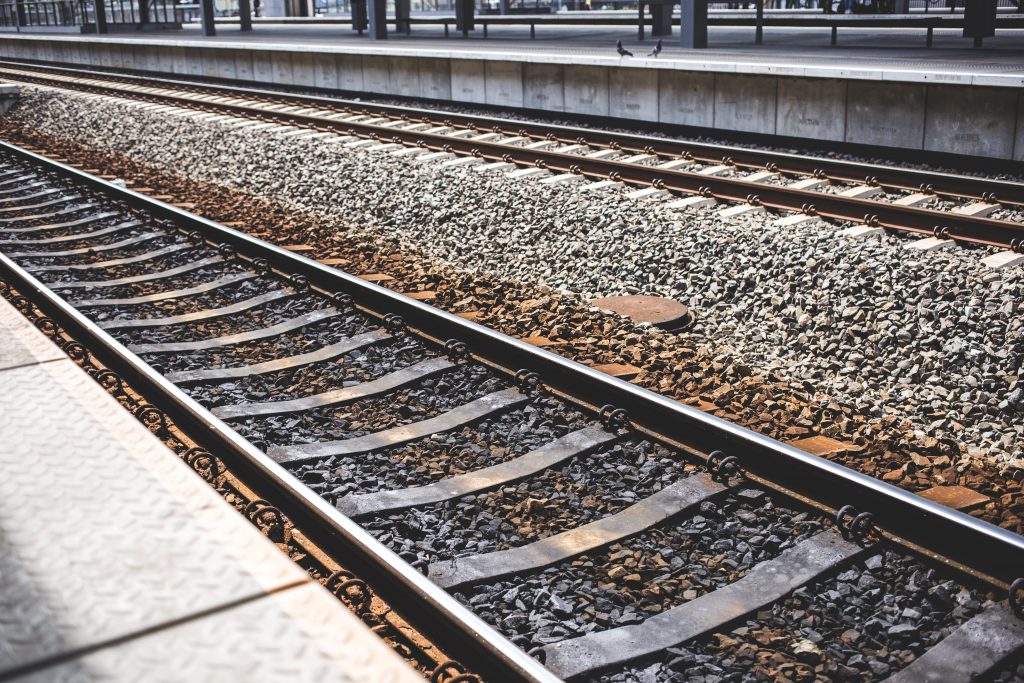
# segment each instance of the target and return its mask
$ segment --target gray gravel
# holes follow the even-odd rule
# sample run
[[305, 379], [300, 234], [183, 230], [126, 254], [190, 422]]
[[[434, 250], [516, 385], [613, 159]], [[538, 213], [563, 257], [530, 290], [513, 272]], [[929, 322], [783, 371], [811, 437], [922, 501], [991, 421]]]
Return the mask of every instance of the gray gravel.
[[351, 234], [395, 240], [457, 267], [536, 282], [588, 298], [623, 293], [663, 294], [689, 303], [698, 320], [682, 341], [714, 350], [720, 361], [778, 373], [799, 387], [861, 407], [871, 414], [903, 416], [920, 436], [961, 441], [1001, 461], [1018, 460], [1024, 453], [1024, 368], [1024, 268], [992, 274], [979, 263], [989, 250], [960, 248], [922, 255], [902, 249], [905, 240], [895, 237], [849, 244], [827, 227], [773, 228], [771, 214], [719, 219], [714, 209], [682, 213], [629, 201], [616, 192], [592, 196], [570, 187], [541, 186], [534, 180], [514, 181], [461, 168], [443, 170], [386, 155], [237, 129], [223, 125], [143, 112], [133, 104], [101, 104], [74, 94], [37, 94], [25, 87], [26, 100], [13, 114], [40, 130], [207, 182], [222, 183], [337, 218], [340, 240]]

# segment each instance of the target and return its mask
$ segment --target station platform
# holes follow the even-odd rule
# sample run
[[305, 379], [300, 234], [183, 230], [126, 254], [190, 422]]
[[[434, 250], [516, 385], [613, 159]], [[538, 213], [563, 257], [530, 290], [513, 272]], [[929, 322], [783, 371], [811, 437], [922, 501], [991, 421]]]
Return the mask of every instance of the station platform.
[[349, 611], [234, 510], [216, 492], [5, 301], [0, 298], [0, 681], [34, 681], [391, 681], [398, 683], [424, 680]]
[[[533, 41], [526, 26], [492, 26], [485, 40], [479, 30], [468, 38], [443, 36], [443, 27], [416, 24], [409, 36], [393, 33], [383, 42], [358, 36], [347, 24], [334, 22], [317, 24], [257, 24], [251, 33], [239, 31], [237, 24], [218, 24], [218, 36], [205, 37], [196, 25], [174, 32], [81, 36], [65, 34], [0, 34], [0, 57], [267, 84], [316, 88], [327, 92], [422, 99], [458, 105], [482, 105], [510, 113], [565, 113], [606, 123], [655, 122], [688, 134], [723, 133], [773, 138], [780, 144], [844, 143], [865, 148], [892, 148], [1024, 161], [1024, 30], [1002, 29], [979, 50], [958, 30], [936, 29], [932, 48], [925, 47], [923, 28], [841, 28], [838, 46], [829, 45], [830, 29], [767, 27], [763, 45], [754, 45], [754, 28], [710, 27], [710, 49], [688, 51], [673, 45], [676, 37], [666, 37], [659, 57], [647, 57], [656, 39], [638, 41], [635, 26], [539, 27]], [[618, 39], [636, 56], [619, 58], [614, 47]]]

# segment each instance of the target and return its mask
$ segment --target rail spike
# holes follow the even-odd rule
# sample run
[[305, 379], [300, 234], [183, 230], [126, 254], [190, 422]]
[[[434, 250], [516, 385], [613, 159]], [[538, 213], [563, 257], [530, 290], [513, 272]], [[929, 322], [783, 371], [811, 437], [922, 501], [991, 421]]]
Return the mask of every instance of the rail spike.
[[1015, 615], [1019, 618], [1024, 619], [1024, 576], [1014, 580], [1009, 587], [1008, 598], [1009, 604]]
[[835, 518], [836, 524], [844, 538], [860, 543], [866, 542], [870, 533], [874, 530], [873, 514], [869, 512], [858, 512], [853, 505], [846, 505], [838, 510]]
[[720, 450], [715, 450], [708, 455], [706, 463], [706, 467], [711, 474], [712, 478], [721, 482], [727, 482], [734, 476], [741, 473], [738, 456], [728, 455]]
[[624, 429], [628, 423], [628, 413], [623, 408], [618, 408], [611, 404], [605, 404], [599, 411], [599, 419], [605, 426], [612, 430], [617, 430]]

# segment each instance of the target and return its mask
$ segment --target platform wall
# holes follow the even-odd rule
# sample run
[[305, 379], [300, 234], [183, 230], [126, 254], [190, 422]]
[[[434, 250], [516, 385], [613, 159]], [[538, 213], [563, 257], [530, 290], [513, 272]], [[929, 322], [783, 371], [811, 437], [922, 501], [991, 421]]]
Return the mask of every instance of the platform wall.
[[135, 40], [105, 41], [47, 36], [1, 36], [0, 56], [175, 74], [203, 76], [405, 96], [661, 122], [810, 139], [929, 150], [1024, 161], [1024, 88], [955, 83], [881, 81], [871, 77], [797, 77], [775, 73], [730, 73], [683, 70], [665, 61], [649, 67], [641, 64], [614, 66], [523, 61], [521, 57], [492, 55], [477, 59], [447, 52], [438, 57], [415, 56], [410, 50], [394, 50], [392, 55], [293, 50], [277, 46], [216, 46], [160, 45]]

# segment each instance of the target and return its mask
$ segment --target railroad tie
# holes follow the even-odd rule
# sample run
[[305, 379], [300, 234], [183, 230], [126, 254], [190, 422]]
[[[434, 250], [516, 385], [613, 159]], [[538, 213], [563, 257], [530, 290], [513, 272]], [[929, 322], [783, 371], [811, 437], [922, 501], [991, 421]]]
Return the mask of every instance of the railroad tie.
[[135, 256], [83, 264], [65, 264], [41, 266], [26, 265], [25, 269], [34, 273], [44, 272], [89, 270], [113, 267], [148, 261], [185, 250], [195, 248], [190, 243], [179, 243]]
[[[38, 239], [32, 239], [28, 240], [24, 239], [0, 241], [0, 246], [9, 245], [38, 245], [55, 244], [67, 242], [81, 241], [107, 235], [140, 226], [142, 222], [136, 221], [130, 221], [87, 233], [74, 234], [57, 237]], [[88, 248], [87, 251], [96, 249], [96, 246]]]
[[225, 419], [266, 416], [328, 407], [381, 395], [420, 381], [456, 366], [445, 358], [438, 357], [428, 359], [370, 381], [309, 396], [289, 400], [243, 403], [213, 408], [212, 412], [217, 418]]
[[346, 516], [354, 517], [391, 512], [406, 508], [437, 503], [520, 480], [561, 463], [574, 457], [585, 454], [617, 438], [596, 424], [570, 433], [526, 454], [505, 462], [423, 486], [374, 492], [365, 494], [350, 494], [340, 499], [336, 505]]
[[164, 232], [153, 232], [129, 238], [112, 243], [101, 245], [91, 245], [63, 251], [23, 252], [5, 254], [9, 257], [16, 258], [27, 258], [40, 257], [49, 258], [78, 256], [98, 252], [115, 250], [167, 236]]
[[461, 557], [433, 563], [428, 567], [428, 576], [436, 583], [448, 589], [465, 584], [494, 579], [519, 572], [534, 571], [641, 532], [726, 490], [727, 486], [715, 481], [706, 473], [698, 473], [676, 482], [621, 511], [590, 523], [540, 540], [527, 545], [486, 554]]
[[11, 213], [21, 211], [34, 210], [47, 208], [72, 201], [76, 201], [82, 199], [82, 195], [71, 194], [55, 199], [46, 201], [31, 205], [26, 205], [0, 208], [0, 213]]
[[1007, 658], [1024, 647], [1024, 621], [1015, 616], [1008, 606], [999, 604], [982, 612], [963, 624], [944, 639], [924, 653], [908, 666], [887, 679], [884, 683], [971, 683], [999, 665]]
[[280, 464], [293, 464], [322, 457], [341, 455], [351, 455], [368, 452], [398, 445], [439, 433], [463, 427], [496, 412], [517, 406], [528, 401], [529, 397], [515, 389], [506, 389], [489, 394], [432, 418], [350, 439], [270, 448], [266, 453]]
[[775, 558], [757, 565], [738, 581], [649, 618], [640, 624], [609, 629], [545, 646], [543, 650], [546, 666], [560, 677], [568, 679], [680, 645], [772, 603], [805, 584], [868, 551], [865, 547], [844, 539], [837, 531], [829, 530], [813, 536], [788, 549]]
[[132, 276], [105, 280], [62, 282], [58, 281], [46, 284], [52, 289], [105, 288], [160, 280], [197, 270], [221, 262], [223, 258], [215, 256], [190, 262], [174, 268]]
[[343, 313], [333, 308], [325, 308], [316, 310], [271, 326], [209, 339], [184, 342], [176, 342], [130, 345], [128, 349], [137, 354], [151, 354], [189, 352], [219, 348], [246, 342], [256, 341], [284, 334], [318, 322], [335, 318]]
[[[4, 218], [0, 218], [0, 223], [6, 224], [34, 220], [48, 219], [88, 209], [96, 208], [96, 204], [85, 203], [66, 207], [45, 213], [25, 216], [20, 216]], [[24, 206], [20, 210], [26, 210]], [[35, 229], [45, 229], [42, 227]]]
[[[89, 224], [105, 218], [112, 218], [118, 215], [118, 211], [107, 211], [80, 218], [59, 223], [51, 223], [44, 225], [31, 225], [27, 227], [0, 227], [0, 231], [7, 232], [41, 232], [45, 230], [56, 230], [62, 227], [76, 227]], [[38, 216], [17, 216], [13, 218], [5, 218], [1, 220], [5, 223], [16, 223], [20, 221], [56, 215], [62, 213], [68, 213], [88, 208], [93, 205], [87, 204], [82, 206], [72, 207], [49, 214], [42, 214]]]
[[282, 289], [272, 291], [234, 304], [218, 308], [198, 311], [192, 313], [156, 318], [126, 319], [115, 319], [96, 323], [103, 329], [117, 329], [159, 327], [204, 321], [247, 311], [262, 305], [294, 295], [293, 289]]
[[77, 307], [98, 307], [131, 306], [182, 298], [210, 292], [221, 288], [251, 280], [257, 277], [256, 272], [248, 271], [225, 276], [212, 281], [190, 287], [131, 297], [99, 299], [77, 300], [70, 302]]

